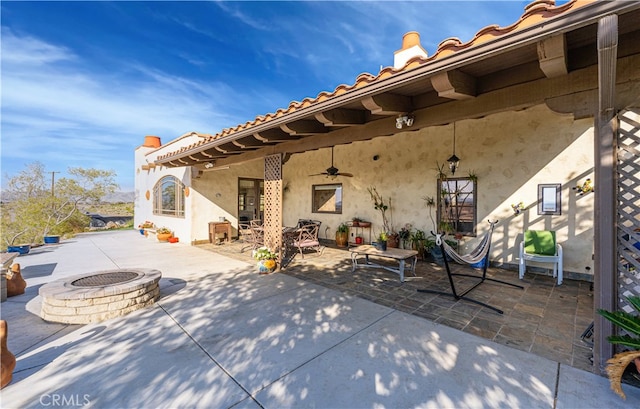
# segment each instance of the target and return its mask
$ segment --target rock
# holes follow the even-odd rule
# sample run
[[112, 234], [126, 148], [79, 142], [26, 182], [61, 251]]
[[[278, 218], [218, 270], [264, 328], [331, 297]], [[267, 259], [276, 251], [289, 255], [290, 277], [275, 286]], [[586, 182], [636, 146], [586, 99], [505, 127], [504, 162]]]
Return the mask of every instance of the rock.
[[8, 326], [6, 320], [0, 320], [0, 361], [1, 365], [0, 376], [0, 389], [4, 387], [12, 381], [12, 373], [16, 364], [16, 357], [7, 349]]
[[19, 295], [24, 293], [26, 286], [26, 282], [21, 275], [20, 269], [20, 265], [16, 263], [12, 266], [10, 271], [6, 273], [7, 293], [8, 297]]

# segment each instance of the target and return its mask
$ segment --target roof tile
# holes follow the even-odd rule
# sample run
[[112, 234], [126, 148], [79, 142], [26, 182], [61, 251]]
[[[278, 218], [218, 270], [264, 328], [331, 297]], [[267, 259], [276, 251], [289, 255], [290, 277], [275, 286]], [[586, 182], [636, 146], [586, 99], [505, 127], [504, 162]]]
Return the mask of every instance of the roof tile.
[[[446, 57], [465, 49], [484, 43], [513, 32], [536, 24], [543, 20], [553, 18], [570, 10], [581, 7], [598, 0], [571, 0], [557, 7], [554, 0], [536, 0], [526, 6], [522, 15], [518, 20], [509, 26], [503, 27], [496, 25], [489, 25], [479, 30], [472, 39], [465, 43], [454, 37], [443, 40], [438, 46], [436, 51], [432, 56], [425, 58], [419, 56], [409, 59], [402, 68], [383, 67], [377, 75], [366, 73], [358, 75], [353, 85], [340, 84], [332, 92], [322, 91], [314, 98], [307, 97], [301, 101], [291, 101], [286, 109], [282, 108], [277, 109], [275, 113], [269, 113], [257, 116], [254, 120], [222, 130], [215, 135], [203, 138], [192, 147], [186, 149], [191, 150], [216, 140], [267, 122], [337, 96], [342, 95], [354, 89], [361, 88], [370, 84], [390, 77], [400, 72], [407, 71]], [[165, 159], [183, 152], [186, 148], [182, 148], [178, 151], [159, 156], [158, 159]]]

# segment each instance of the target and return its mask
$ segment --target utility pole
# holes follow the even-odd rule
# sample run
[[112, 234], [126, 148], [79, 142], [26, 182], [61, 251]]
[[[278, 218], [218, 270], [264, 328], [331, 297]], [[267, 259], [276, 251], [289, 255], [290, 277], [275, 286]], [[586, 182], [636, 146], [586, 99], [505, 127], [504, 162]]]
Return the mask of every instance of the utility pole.
[[58, 171], [52, 171], [48, 173], [51, 173], [51, 193], [52, 197], [55, 197], [54, 193], [55, 177], [55, 173], [61, 173]]

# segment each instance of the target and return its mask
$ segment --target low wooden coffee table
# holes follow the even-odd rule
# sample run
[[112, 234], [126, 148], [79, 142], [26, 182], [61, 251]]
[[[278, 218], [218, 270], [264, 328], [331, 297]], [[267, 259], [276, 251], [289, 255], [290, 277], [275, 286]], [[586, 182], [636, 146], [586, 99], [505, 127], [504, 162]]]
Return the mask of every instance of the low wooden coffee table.
[[[388, 248], [385, 251], [379, 250], [370, 245], [363, 245], [351, 248], [350, 248], [352, 264], [352, 273], [359, 267], [381, 268], [395, 273], [400, 276], [400, 281], [404, 283], [404, 272], [406, 260], [410, 260], [410, 270], [415, 277], [415, 271], [418, 252], [415, 250], [409, 250], [394, 248]], [[391, 259], [399, 262], [399, 267], [395, 268], [375, 263], [370, 261], [369, 256]], [[364, 256], [364, 263], [358, 261], [358, 256]]]

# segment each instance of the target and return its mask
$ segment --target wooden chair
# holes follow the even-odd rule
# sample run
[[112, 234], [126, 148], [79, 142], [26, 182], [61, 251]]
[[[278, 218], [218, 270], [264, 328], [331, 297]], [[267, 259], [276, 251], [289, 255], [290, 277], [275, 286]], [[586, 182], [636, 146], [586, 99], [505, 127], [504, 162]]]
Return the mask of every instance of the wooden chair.
[[254, 245], [253, 240], [253, 233], [251, 229], [251, 226], [249, 222], [239, 222], [238, 225], [238, 240], [246, 245], [241, 248], [240, 253], [244, 252], [247, 248], [253, 248]]
[[249, 224], [250, 226], [251, 235], [252, 249], [254, 250], [263, 246], [264, 246], [264, 232], [262, 224], [260, 220], [251, 220]]
[[304, 249], [314, 249], [317, 253], [321, 254], [324, 247], [320, 244], [318, 236], [319, 229], [320, 225], [315, 223], [311, 224], [307, 224], [297, 230], [298, 234], [293, 243], [293, 247], [297, 248], [302, 258], [304, 258]]
[[563, 279], [563, 250], [561, 245], [557, 243], [555, 231], [537, 230], [527, 230], [524, 234], [524, 238], [519, 247], [519, 254], [520, 258], [519, 265], [519, 278], [523, 279], [526, 269], [526, 262], [529, 261], [541, 263], [553, 263], [553, 278], [557, 277], [557, 284], [561, 286]]

